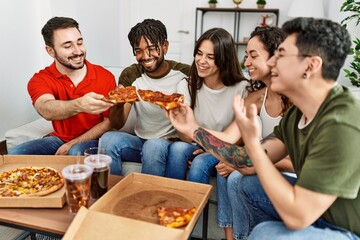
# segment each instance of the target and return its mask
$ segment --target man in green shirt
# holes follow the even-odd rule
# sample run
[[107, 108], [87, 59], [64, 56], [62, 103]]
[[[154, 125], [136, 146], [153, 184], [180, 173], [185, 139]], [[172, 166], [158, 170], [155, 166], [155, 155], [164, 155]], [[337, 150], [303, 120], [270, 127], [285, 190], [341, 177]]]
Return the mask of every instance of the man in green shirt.
[[[240, 239], [359, 239], [360, 231], [360, 154], [358, 147], [360, 140], [360, 104], [351, 94], [348, 89], [337, 84], [336, 79], [349, 51], [351, 43], [349, 33], [337, 23], [328, 20], [308, 18], [297, 18], [285, 23], [283, 28], [289, 35], [268, 63], [272, 73], [272, 89], [288, 97], [294, 105], [286, 112], [279, 125], [270, 136], [259, 142], [259, 127], [256, 118], [256, 107], [252, 105], [246, 108], [243, 100], [238, 95], [234, 100], [233, 107], [237, 123], [246, 147], [241, 147], [224, 143], [204, 130], [195, 121], [190, 108], [184, 107], [168, 112], [169, 118], [176, 129], [190, 136], [220, 160], [237, 167], [240, 172], [246, 173], [245, 169], [250, 165], [255, 168], [257, 175], [243, 177], [233, 194], [233, 201], [237, 201], [240, 211], [237, 224], [243, 228], [242, 234], [234, 237]], [[297, 175], [297, 179], [282, 175], [273, 165], [289, 153]]]

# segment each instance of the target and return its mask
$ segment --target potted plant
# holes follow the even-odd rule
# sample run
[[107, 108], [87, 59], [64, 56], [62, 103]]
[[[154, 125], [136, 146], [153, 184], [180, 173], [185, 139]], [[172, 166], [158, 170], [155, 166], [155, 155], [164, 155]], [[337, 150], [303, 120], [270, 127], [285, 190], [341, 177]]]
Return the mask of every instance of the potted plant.
[[[352, 62], [350, 62], [350, 68], [353, 70], [345, 69], [344, 68], [345, 75], [355, 87], [360, 87], [360, 39], [356, 38], [353, 42], [354, 43], [354, 47], [350, 49], [350, 54], [354, 56]], [[348, 22], [352, 20], [355, 20], [355, 26], [358, 26], [360, 22], [360, 3], [359, 1], [351, 0], [346, 0], [343, 4], [340, 9], [340, 11], [345, 12], [351, 12], [352, 15], [349, 16], [342, 20], [341, 23], [344, 27], [346, 27]]]
[[217, 0], [209, 0], [208, 3], [209, 3], [209, 7], [212, 8], [216, 8]]
[[257, 3], [257, 8], [260, 9], [264, 9], [266, 4], [266, 0], [257, 0], [256, 5]]

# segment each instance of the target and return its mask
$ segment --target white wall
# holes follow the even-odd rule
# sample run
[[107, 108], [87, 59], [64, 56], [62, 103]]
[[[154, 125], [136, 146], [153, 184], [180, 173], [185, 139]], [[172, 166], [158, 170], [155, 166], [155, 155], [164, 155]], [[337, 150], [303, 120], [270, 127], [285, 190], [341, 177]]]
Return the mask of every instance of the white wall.
[[[31, 104], [26, 87], [28, 81], [34, 73], [50, 64], [53, 60], [45, 53], [43, 40], [40, 31], [47, 20], [53, 16], [69, 16], [74, 18], [78, 21], [85, 40], [89, 60], [100, 65], [114, 67], [124, 67], [134, 61], [127, 38], [127, 33], [132, 25], [131, 20], [135, 14], [132, 13], [134, 6], [132, 0], [107, 0], [103, 1], [93, 0], [2, 0], [0, 4], [0, 50], [1, 54], [0, 65], [0, 140], [4, 140], [4, 133], [9, 129], [22, 125], [39, 117]], [[194, 33], [195, 7], [207, 7], [207, 0], [182, 0], [187, 7], [182, 10], [184, 30], [189, 30], [190, 34], [182, 37], [194, 39]], [[326, 18], [340, 22], [346, 15], [338, 12], [343, 1], [337, 0], [324, 0]], [[272, 0], [268, 2], [267, 8], [280, 8], [280, 25], [288, 19], [286, 14], [290, 4], [290, 0]], [[176, 0], [163, 0], [165, 4], [161, 7], [155, 5], [153, 10], [148, 11], [156, 17], [158, 11], [171, 11], [175, 14], [179, 14], [170, 3]], [[233, 20], [223, 16], [215, 16], [214, 21], [208, 27], [218, 26], [226, 28]], [[244, 35], [249, 34], [254, 27], [254, 19], [251, 15], [240, 21], [252, 22], [243, 26]], [[192, 46], [190, 42], [183, 50], [185, 54], [184, 59], [192, 60]], [[220, 0], [217, 7], [236, 7], [232, 0]], [[240, 7], [255, 7], [255, 0], [244, 0]], [[355, 26], [350, 24], [348, 29], [352, 34], [355, 39]], [[348, 81], [340, 80], [342, 84], [349, 86]], [[167, 20], [171, 22], [172, 18]]]

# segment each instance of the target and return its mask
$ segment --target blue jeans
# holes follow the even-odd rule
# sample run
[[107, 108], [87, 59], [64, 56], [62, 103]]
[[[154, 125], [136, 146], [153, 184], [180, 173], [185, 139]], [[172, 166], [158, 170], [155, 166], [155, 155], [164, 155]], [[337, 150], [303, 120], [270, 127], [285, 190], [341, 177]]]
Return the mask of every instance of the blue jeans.
[[216, 176], [217, 172], [215, 168], [215, 167], [219, 162], [219, 160], [209, 153], [203, 153], [201, 154], [196, 156], [193, 160], [190, 169], [188, 179], [189, 181], [207, 184], [209, 184], [211, 175], [212, 176]]
[[267, 221], [259, 224], [254, 228], [248, 239], [251, 240], [267, 239], [288, 240], [295, 239], [293, 240], [302, 239], [330, 240], [359, 240], [360, 238], [356, 235], [344, 229], [338, 228], [329, 224], [329, 226], [324, 228], [314, 227], [316, 226], [310, 226], [304, 229], [296, 231], [290, 229], [285, 226], [283, 222], [277, 221]]
[[[13, 148], [9, 149], [8, 154], [11, 155], [54, 155], [60, 146], [66, 143], [57, 137], [53, 136], [45, 136], [44, 138], [29, 141], [18, 145]], [[71, 147], [67, 155], [78, 155], [79, 151], [82, 156], [85, 149], [92, 147], [96, 147], [98, 144], [98, 140], [91, 140], [79, 143]]]
[[236, 208], [238, 203], [239, 199], [234, 198], [230, 200], [228, 192], [234, 191], [239, 185], [240, 180], [243, 175], [238, 171], [234, 170], [229, 176], [224, 178], [218, 174], [217, 177], [217, 199], [218, 203], [217, 208], [217, 223], [219, 227], [226, 228], [233, 228], [237, 231], [237, 225], [233, 226], [233, 222], [237, 222], [237, 215], [233, 217], [232, 207]]
[[117, 175], [122, 175], [122, 161], [142, 163], [142, 173], [160, 176], [165, 176], [166, 167], [166, 163], [168, 156], [168, 149], [171, 144], [171, 142], [165, 139], [142, 139], [134, 135], [128, 133], [117, 131], [112, 131], [104, 133], [100, 139], [101, 143], [101, 147], [105, 149], [107, 155], [111, 156], [112, 160], [110, 173]]
[[166, 176], [171, 178], [182, 179], [182, 180], [186, 179], [187, 161], [192, 159], [192, 163], [189, 172], [188, 180], [194, 182], [209, 184], [211, 176], [216, 176], [216, 171], [215, 167], [219, 161], [212, 155], [208, 153], [203, 153], [195, 156], [191, 153], [200, 148], [199, 146], [179, 141], [180, 142], [175, 142], [170, 146], [169, 150], [168, 163], [166, 171]]
[[193, 154], [194, 151], [200, 148], [198, 145], [195, 145], [180, 141], [171, 144], [169, 148], [169, 152], [167, 161], [166, 172], [166, 177], [184, 180], [186, 179], [186, 175], [188, 167], [188, 160], [192, 160], [195, 156]]
[[[287, 228], [283, 223], [281, 219], [265, 193], [257, 176], [253, 175], [254, 176], [245, 176], [241, 177], [238, 183], [237, 189], [229, 191], [229, 197], [233, 202], [233, 198], [239, 198], [238, 205], [234, 209], [234, 203], [232, 202], [233, 217], [236, 213], [239, 217], [236, 223], [234, 219], [234, 235], [235, 239], [303, 239], [322, 239], [326, 240], [333, 239], [359, 239], [356, 235], [346, 230], [339, 228], [328, 223], [322, 219], [318, 219], [313, 225], [301, 230], [292, 230]], [[297, 179], [286, 175], [283, 175], [292, 186], [296, 184]], [[239, 226], [239, 230], [235, 233], [235, 226]]]

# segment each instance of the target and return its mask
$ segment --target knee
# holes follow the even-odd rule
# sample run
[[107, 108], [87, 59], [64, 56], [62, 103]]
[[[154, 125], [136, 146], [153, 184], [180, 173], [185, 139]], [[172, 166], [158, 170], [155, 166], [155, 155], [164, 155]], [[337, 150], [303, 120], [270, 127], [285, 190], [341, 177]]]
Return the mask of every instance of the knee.
[[68, 152], [68, 155], [74, 156], [79, 155], [84, 155], [84, 151], [75, 145], [76, 146], [74, 146], [71, 148], [70, 149]]
[[150, 139], [146, 141], [145, 141], [143, 145], [142, 151], [142, 155], [148, 157], [163, 155], [167, 156], [170, 143], [166, 140], [160, 139]]
[[174, 153], [183, 153], [190, 148], [191, 148], [191, 145], [187, 143], [183, 142], [175, 142], [170, 145], [169, 150], [170, 151]]
[[144, 142], [144, 148], [151, 149], [164, 149], [164, 148], [168, 149], [170, 142], [166, 140], [162, 139], [150, 139]]
[[241, 173], [235, 170], [236, 171], [234, 171], [229, 175], [227, 180], [228, 188], [231, 189], [237, 188], [240, 184], [241, 177], [244, 176]]
[[254, 228], [251, 232], [248, 238], [249, 240], [253, 240], [264, 239], [264, 240], [269, 239], [279, 239], [277, 240], [284, 239], [280, 235], [281, 232], [286, 231], [286, 228], [282, 222], [270, 221], [266, 221], [260, 223], [254, 227]]
[[129, 141], [129, 139], [127, 136], [128, 133], [121, 132], [117, 131], [111, 131], [104, 133], [99, 140], [99, 144], [101, 144], [101, 147], [105, 149], [106, 152], [110, 151], [113, 149], [115, 151], [114, 149], [122, 148], [128, 145]]
[[108, 145], [113, 139], [119, 136], [120, 132], [116, 131], [109, 131], [107, 132], [106, 132], [100, 137], [99, 141], [101, 141], [101, 145], [104, 146]]
[[260, 186], [261, 188], [261, 184], [260, 184], [258, 179], [256, 175], [252, 175], [250, 176], [243, 176], [239, 178], [238, 183], [238, 184], [240, 188], [241, 192], [248, 193], [252, 192]]

